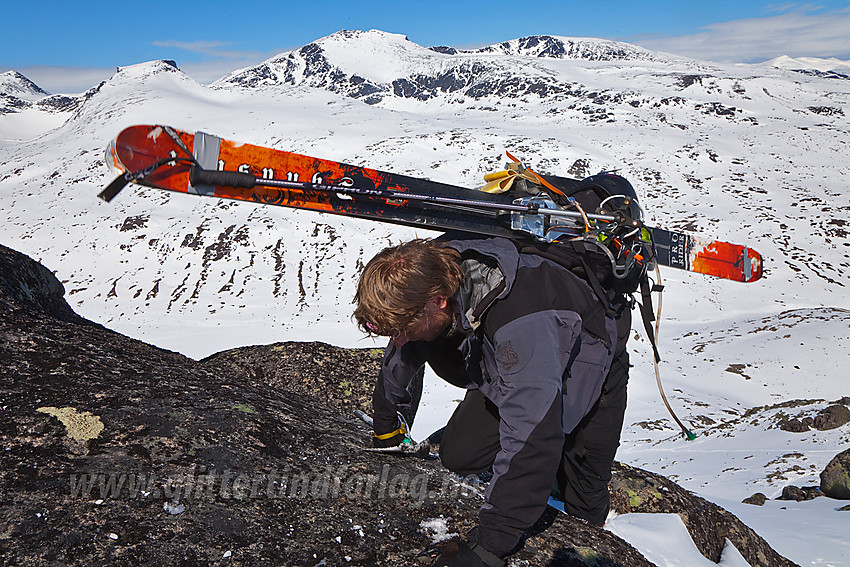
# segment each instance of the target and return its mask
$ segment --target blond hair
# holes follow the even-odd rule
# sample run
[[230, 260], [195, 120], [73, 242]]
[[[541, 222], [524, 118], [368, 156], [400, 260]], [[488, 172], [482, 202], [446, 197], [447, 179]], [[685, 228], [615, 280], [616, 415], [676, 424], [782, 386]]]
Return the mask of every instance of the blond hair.
[[431, 239], [417, 239], [383, 250], [370, 260], [362, 272], [354, 300], [356, 307], [353, 315], [360, 329], [371, 335], [395, 336], [408, 330], [420, 321], [427, 303], [431, 298], [440, 295], [450, 299], [458, 289], [463, 278], [463, 273], [460, 267], [460, 254], [455, 250]]

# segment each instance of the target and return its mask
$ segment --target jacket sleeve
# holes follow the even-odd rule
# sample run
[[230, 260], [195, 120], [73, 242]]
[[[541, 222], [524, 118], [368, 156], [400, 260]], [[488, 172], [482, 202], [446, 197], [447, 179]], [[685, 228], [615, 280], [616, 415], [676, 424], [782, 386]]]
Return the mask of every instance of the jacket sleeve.
[[417, 410], [421, 395], [424, 370], [424, 359], [417, 353], [413, 343], [409, 343], [401, 348], [396, 348], [390, 340], [384, 352], [381, 368], [373, 394], [373, 428], [376, 435], [382, 435], [393, 431], [399, 427], [397, 413], [400, 412], [411, 426]]
[[560, 461], [564, 442], [562, 418], [562, 380], [573, 350], [577, 346], [581, 330], [581, 320], [577, 312], [548, 310], [522, 316], [502, 326], [485, 345], [484, 361], [489, 379], [481, 391], [499, 407], [501, 448], [493, 465], [493, 477], [485, 494], [485, 502], [480, 511], [477, 537], [482, 546], [498, 555], [506, 555], [518, 543], [524, 532], [540, 517], [547, 503]]

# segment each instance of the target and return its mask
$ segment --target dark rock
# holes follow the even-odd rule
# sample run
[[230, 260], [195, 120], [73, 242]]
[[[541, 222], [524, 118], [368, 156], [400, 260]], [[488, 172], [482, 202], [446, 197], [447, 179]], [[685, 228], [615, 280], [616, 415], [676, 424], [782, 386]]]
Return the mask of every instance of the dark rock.
[[791, 71], [806, 75], [829, 79], [850, 80], [850, 75], [831, 70], [829, 71], [821, 71], [814, 69], [791, 69]]
[[762, 506], [766, 502], [767, 498], [763, 493], [755, 493], [741, 502], [744, 503], [758, 506]]
[[676, 81], [676, 85], [682, 89], [686, 88], [696, 83], [702, 84], [703, 79], [709, 79], [714, 78], [709, 75], [684, 74], [678, 76]]
[[37, 107], [50, 112], [71, 112], [77, 110], [81, 105], [85, 98], [77, 96], [51, 95], [39, 100], [35, 104]]
[[27, 257], [0, 244], [0, 307], [0, 311], [15, 313], [22, 310], [31, 311], [58, 319], [62, 321], [82, 323], [83, 319], [76, 315], [64, 299], [64, 287], [51, 271]]
[[804, 422], [797, 418], [789, 418], [791, 419], [786, 419], [780, 422], [779, 427], [783, 430], [796, 433], [801, 433], [809, 430], [809, 426], [804, 423]]
[[838, 107], [822, 106], [809, 106], [808, 109], [810, 112], [821, 115], [830, 117], [835, 116], [844, 116], [844, 113], [842, 109]]
[[791, 566], [796, 565], [779, 554], [763, 539], [731, 513], [695, 495], [662, 476], [618, 463], [610, 485], [612, 509], [621, 514], [633, 512], [646, 513], [675, 513], [680, 516], [701, 554], [715, 563], [719, 562], [727, 538], [751, 565]]
[[829, 462], [824, 470], [820, 475], [820, 489], [825, 496], [832, 498], [845, 500], [850, 499], [850, 448], [838, 454]]
[[850, 422], [850, 410], [847, 406], [840, 404], [834, 404], [821, 411], [814, 419], [814, 427], [822, 431], [834, 429], [842, 426]]
[[4, 93], [0, 93], [0, 115], [18, 112], [30, 107], [32, 103], [14, 96]]
[[458, 50], [452, 47], [448, 46], [433, 46], [428, 48], [436, 52], [449, 55], [456, 55], [458, 52]]
[[262, 346], [244, 347], [221, 352], [199, 361], [203, 366], [223, 373], [247, 376], [255, 383], [264, 383], [274, 390], [291, 392], [318, 399], [328, 408], [343, 414], [351, 414], [355, 408], [371, 414], [371, 398], [375, 380], [383, 353], [383, 349], [344, 349], [317, 342], [305, 343], [285, 342]]
[[823, 495], [818, 487], [802, 487], [802, 488], [791, 485], [784, 487], [781, 495], [777, 500], [804, 501], [808, 501]]
[[823, 494], [819, 486], [805, 486], [801, 488], [805, 496], [805, 500], [812, 500], [815, 498], [823, 496]]

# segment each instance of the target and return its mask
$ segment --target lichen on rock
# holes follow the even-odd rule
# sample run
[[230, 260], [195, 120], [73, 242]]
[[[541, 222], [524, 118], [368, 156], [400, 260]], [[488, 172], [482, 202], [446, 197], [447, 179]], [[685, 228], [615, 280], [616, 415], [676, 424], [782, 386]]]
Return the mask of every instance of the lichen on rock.
[[40, 407], [36, 411], [53, 416], [60, 420], [65, 427], [68, 435], [77, 441], [86, 441], [97, 438], [104, 428], [104, 426], [99, 417], [87, 411], [79, 411], [72, 407], [65, 407], [61, 408], [51, 407]]

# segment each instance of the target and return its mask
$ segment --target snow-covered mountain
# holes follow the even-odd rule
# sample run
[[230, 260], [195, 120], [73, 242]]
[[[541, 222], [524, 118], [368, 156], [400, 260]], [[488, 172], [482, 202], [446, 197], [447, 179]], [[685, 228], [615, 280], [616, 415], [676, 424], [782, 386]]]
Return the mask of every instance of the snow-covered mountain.
[[800, 57], [794, 58], [784, 55], [766, 62], [762, 64], [784, 69], [796, 70], [802, 72], [812, 71], [829, 75], [831, 74], [834, 78], [839, 78], [850, 79], [850, 61], [833, 58]]
[[16, 97], [27, 101], [37, 100], [49, 94], [19, 72], [12, 70], [0, 73], [0, 92], [5, 97]]
[[8, 71], [0, 74], [0, 140], [24, 140], [56, 128], [65, 122], [71, 113], [79, 107], [86, 95], [77, 97], [61, 95], [52, 95], [38, 86], [26, 77], [16, 71]]
[[[375, 104], [393, 97], [425, 101], [443, 96], [457, 103], [461, 96], [475, 101], [495, 96], [513, 98], [533, 94], [549, 98], [561, 95], [577, 95], [571, 81], [564, 81], [544, 66], [535, 67], [529, 58], [607, 61], [629, 60], [659, 61], [652, 52], [631, 45], [609, 41], [562, 38], [548, 36], [523, 38], [471, 51], [460, 51], [448, 47], [424, 48], [402, 37], [373, 30], [368, 32], [342, 32], [272, 58], [257, 66], [233, 72], [214, 83], [213, 87], [241, 86], [252, 88], [282, 85], [305, 85], [324, 89]], [[522, 71], [518, 73], [516, 56], [523, 59]]]
[[[662, 473], [739, 514], [747, 523], [771, 525], [786, 502], [750, 507], [739, 502], [757, 490], [774, 498], [786, 483], [817, 484], [817, 473], [850, 439], [847, 428], [793, 434], [778, 427], [783, 418], [813, 416], [850, 391], [843, 384], [850, 361], [850, 242], [850, 179], [845, 166], [850, 145], [850, 82], [771, 67], [726, 65], [697, 61], [603, 40], [545, 37], [523, 38], [471, 51], [421, 47], [396, 34], [343, 31], [202, 86], [167, 61], [120, 68], [109, 80], [59, 107], [16, 75], [4, 73], [0, 90], [0, 108], [0, 241], [54, 267], [76, 312], [126, 334], [197, 357], [232, 347], [284, 340], [322, 340], [345, 346], [368, 346], [348, 319], [357, 270], [382, 246], [425, 232], [307, 212], [218, 201], [131, 187], [109, 205], [95, 198], [110, 177], [102, 155], [107, 142], [130, 123], [162, 123], [234, 139], [465, 186], [481, 186], [483, 173], [503, 168], [506, 149], [542, 171], [578, 177], [615, 168], [634, 183], [651, 223], [752, 245], [766, 257], [766, 278], [749, 286], [666, 269], [661, 345], [667, 392], [700, 437], [691, 443], [680, 440], [659, 402], [639, 324], [635, 331], [631, 399], [621, 459]], [[821, 503], [797, 506], [771, 544], [798, 563], [817, 559], [791, 537], [796, 529], [827, 548], [850, 527], [850, 519]], [[432, 422], [419, 418], [422, 432], [445, 416], [445, 399], [436, 394]], [[818, 525], [826, 513], [831, 525], [806, 532], [806, 522]]]

